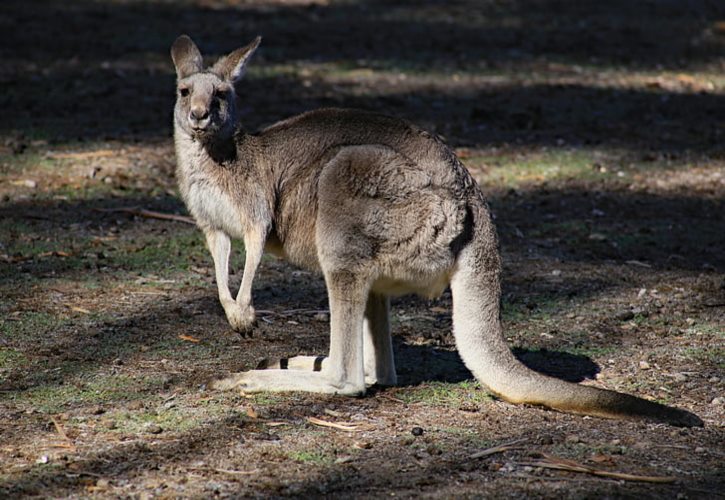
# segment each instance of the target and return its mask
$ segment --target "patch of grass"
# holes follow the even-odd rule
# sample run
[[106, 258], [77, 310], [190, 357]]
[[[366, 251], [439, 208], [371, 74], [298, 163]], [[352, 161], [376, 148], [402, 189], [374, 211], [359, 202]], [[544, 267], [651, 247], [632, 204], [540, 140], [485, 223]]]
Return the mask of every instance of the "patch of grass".
[[121, 248], [109, 255], [108, 260], [110, 266], [138, 272], [151, 272], [163, 276], [168, 276], [175, 271], [188, 271], [190, 266], [207, 260], [207, 251], [200, 231], [195, 228], [186, 228], [161, 237], [154, 235], [134, 243], [131, 248]]
[[175, 407], [161, 410], [129, 411], [115, 412], [111, 417], [116, 425], [114, 431], [126, 433], [142, 433], [147, 431], [150, 425], [155, 425], [168, 432], [184, 432], [199, 427], [211, 417], [216, 416], [229, 410], [225, 407], [211, 407], [207, 406], [202, 409], [179, 408]]
[[593, 165], [598, 162], [591, 151], [567, 149], [557, 149], [555, 150], [543, 150], [524, 155], [517, 155], [475, 156], [466, 158], [466, 163], [470, 168], [485, 167], [486, 172], [485, 183], [510, 188], [516, 188], [548, 181], [562, 181], [575, 179], [588, 180], [614, 177], [609, 172], [603, 173], [597, 170]]
[[50, 414], [61, 412], [71, 407], [138, 399], [143, 397], [143, 391], [156, 390], [164, 385], [165, 379], [161, 377], [145, 377], [141, 379], [123, 375], [101, 374], [95, 374], [86, 380], [80, 379], [66, 381], [61, 385], [40, 385], [21, 392], [13, 392], [1, 399], [9, 399], [15, 404], [34, 409], [43, 413]]
[[325, 466], [330, 465], [334, 462], [334, 456], [322, 450], [316, 450], [312, 451], [308, 450], [303, 450], [299, 451], [291, 451], [287, 453], [287, 457], [295, 461], [306, 464]]
[[27, 357], [22, 353], [16, 350], [7, 348], [0, 348], [0, 370], [4, 370], [9, 369], [20, 367], [27, 364]]
[[493, 400], [492, 396], [482, 389], [479, 383], [475, 381], [464, 381], [459, 383], [431, 382], [397, 392], [395, 397], [398, 397], [407, 403], [421, 403], [432, 406], [440, 406], [456, 408], [469, 405], [482, 405]]
[[19, 175], [24, 174], [30, 170], [34, 169], [47, 170], [51, 170], [55, 163], [43, 153], [38, 151], [27, 151], [20, 155], [4, 154], [0, 154], [0, 175]]
[[16, 339], [20, 337], [36, 338], [40, 338], [44, 337], [48, 334], [55, 331], [68, 321], [50, 313], [42, 312], [26, 311], [18, 316], [14, 316], [12, 320], [7, 318], [0, 318], [0, 334], [6, 338], [11, 339]]
[[706, 347], [689, 347], [684, 349], [683, 353], [685, 357], [694, 361], [700, 364], [706, 364], [717, 368], [721, 370], [725, 370], [725, 347], [721, 346], [708, 346]]

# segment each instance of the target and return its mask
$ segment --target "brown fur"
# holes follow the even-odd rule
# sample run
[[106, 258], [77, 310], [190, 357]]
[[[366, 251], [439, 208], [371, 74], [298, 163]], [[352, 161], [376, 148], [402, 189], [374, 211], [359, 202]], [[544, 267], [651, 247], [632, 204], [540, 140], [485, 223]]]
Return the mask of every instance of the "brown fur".
[[[474, 375], [493, 392], [512, 402], [536, 404], [574, 413], [623, 418], [639, 418], [681, 425], [702, 425], [693, 414], [622, 394], [564, 382], [532, 372], [515, 359], [503, 340], [500, 318], [500, 260], [495, 229], [481, 191], [451, 150], [437, 138], [402, 120], [369, 112], [339, 109], [321, 109], [288, 119], [252, 135], [240, 129], [234, 94], [245, 66], [260, 39], [218, 61], [209, 71], [200, 67], [200, 53], [189, 37], [180, 37], [171, 49], [177, 71], [179, 92], [174, 117], [179, 183], [182, 197], [205, 235], [214, 259], [220, 299], [231, 325], [240, 331], [253, 327], [254, 317], [251, 296], [252, 279], [264, 249], [276, 252], [298, 266], [322, 272], [328, 288], [331, 316], [330, 355], [321, 363], [313, 357], [294, 357], [283, 367], [241, 373], [216, 383], [219, 388], [241, 387], [245, 390], [296, 390], [360, 395], [370, 383], [394, 384], [396, 380], [390, 336], [388, 296], [409, 293], [435, 297], [450, 283], [453, 296], [454, 333], [461, 356]], [[231, 238], [243, 238], [246, 249], [244, 277], [236, 301], [228, 289], [228, 259]]]

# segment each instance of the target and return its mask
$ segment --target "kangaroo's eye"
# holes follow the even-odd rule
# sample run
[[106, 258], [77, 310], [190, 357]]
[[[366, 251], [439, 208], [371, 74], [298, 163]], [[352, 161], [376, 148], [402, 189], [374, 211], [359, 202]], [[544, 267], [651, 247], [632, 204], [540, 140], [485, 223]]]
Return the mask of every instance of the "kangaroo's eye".
[[190, 92], [188, 88], [184, 87], [180, 88], [179, 89], [179, 93], [181, 97], [186, 97], [188, 96]]
[[228, 92], [227, 90], [223, 89], [217, 89], [215, 92], [215, 97], [220, 100], [224, 100], [227, 98]]

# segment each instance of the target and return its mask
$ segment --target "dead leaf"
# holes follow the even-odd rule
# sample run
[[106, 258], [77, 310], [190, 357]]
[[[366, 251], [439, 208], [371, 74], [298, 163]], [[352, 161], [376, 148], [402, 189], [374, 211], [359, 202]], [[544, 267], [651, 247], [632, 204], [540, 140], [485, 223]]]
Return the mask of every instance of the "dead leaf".
[[201, 340], [195, 337], [189, 335], [181, 334], [177, 336], [182, 340], [194, 343], [199, 343]]
[[246, 410], [246, 415], [250, 418], [254, 419], [258, 419], [259, 417], [259, 415], [257, 411], [251, 406], [249, 406]]

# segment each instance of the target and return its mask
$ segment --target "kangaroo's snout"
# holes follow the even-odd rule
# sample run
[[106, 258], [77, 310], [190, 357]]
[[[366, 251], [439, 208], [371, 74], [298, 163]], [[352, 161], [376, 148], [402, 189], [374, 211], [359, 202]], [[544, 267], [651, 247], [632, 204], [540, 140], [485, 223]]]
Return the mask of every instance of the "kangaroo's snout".
[[210, 121], [209, 116], [209, 111], [207, 107], [201, 106], [194, 106], [190, 111], [188, 119], [192, 128], [196, 130], [201, 130], [205, 129], [208, 125]]

